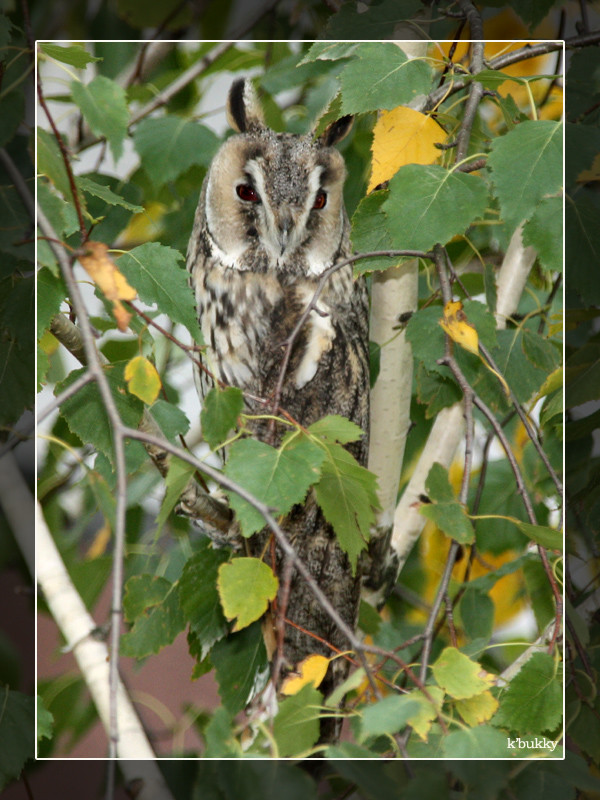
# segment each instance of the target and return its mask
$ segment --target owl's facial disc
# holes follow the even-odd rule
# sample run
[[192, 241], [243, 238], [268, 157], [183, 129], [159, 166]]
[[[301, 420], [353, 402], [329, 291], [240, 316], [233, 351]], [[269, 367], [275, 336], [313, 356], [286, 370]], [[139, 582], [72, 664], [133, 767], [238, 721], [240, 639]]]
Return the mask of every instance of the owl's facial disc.
[[321, 176], [324, 170], [322, 165], [314, 163], [310, 165], [294, 163], [295, 152], [288, 151], [288, 160], [276, 173], [278, 177], [274, 184], [268, 182], [268, 154], [261, 154], [247, 160], [244, 166], [244, 179], [236, 187], [236, 194], [251, 223], [250, 228], [256, 230], [261, 243], [279, 265], [283, 265], [284, 260], [298, 249], [312, 234], [309, 216], [321, 214], [327, 203], [327, 193], [321, 185]]

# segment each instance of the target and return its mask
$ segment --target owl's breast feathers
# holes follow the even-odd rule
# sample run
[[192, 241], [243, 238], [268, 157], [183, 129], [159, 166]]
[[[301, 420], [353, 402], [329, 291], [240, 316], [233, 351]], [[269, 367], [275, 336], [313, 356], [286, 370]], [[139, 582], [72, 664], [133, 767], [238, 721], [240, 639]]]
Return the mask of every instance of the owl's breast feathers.
[[[289, 282], [275, 270], [260, 274], [225, 267], [218, 262], [205, 270], [197, 284], [197, 301], [202, 330], [207, 347], [205, 361], [208, 368], [220, 381], [246, 390], [252, 394], [268, 400], [272, 395], [279, 378], [286, 342], [313, 297], [318, 284], [318, 278], [308, 277]], [[362, 282], [353, 282], [351, 268], [347, 266], [332, 274], [315, 307], [310, 313], [294, 345], [284, 380], [281, 406], [303, 424], [308, 425], [327, 414], [342, 414], [367, 429], [368, 367], [366, 294]], [[209, 389], [210, 381], [204, 380], [204, 390]]]

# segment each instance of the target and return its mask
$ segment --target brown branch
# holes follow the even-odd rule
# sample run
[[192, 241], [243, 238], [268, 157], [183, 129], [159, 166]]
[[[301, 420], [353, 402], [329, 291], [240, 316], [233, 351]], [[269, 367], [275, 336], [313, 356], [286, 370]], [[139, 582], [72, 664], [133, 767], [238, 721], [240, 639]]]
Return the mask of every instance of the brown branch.
[[[457, 144], [455, 158], [455, 163], [461, 162], [466, 157], [472, 128], [484, 90], [483, 84], [477, 81], [472, 81], [469, 88], [469, 92], [462, 120], [457, 138]], [[458, 0], [458, 4], [467, 17], [469, 22], [471, 35], [472, 43], [472, 52], [470, 70], [472, 75], [477, 75], [483, 68], [484, 45], [483, 38], [483, 23], [479, 13], [470, 0]]]
[[[561, 481], [551, 464], [547, 455], [543, 449], [536, 430], [531, 423], [521, 404], [516, 397], [511, 387], [509, 385], [509, 393], [511, 401], [526, 431], [528, 436], [547, 470], [554, 484], [561, 499], [563, 495], [563, 486]], [[499, 368], [488, 349], [480, 341], [479, 348], [482, 354], [491, 367], [501, 375]]]
[[[157, 109], [165, 105], [176, 95], [189, 84], [195, 80], [215, 62], [219, 57], [237, 43], [234, 41], [219, 42], [216, 47], [182, 73], [179, 77], [157, 94], [156, 97], [144, 106], [136, 113], [131, 118], [128, 125], [130, 127]], [[86, 142], [87, 145], [96, 142]]]
[[81, 238], [81, 246], [87, 241], [88, 235], [84, 219], [79, 196], [70, 162], [69, 155], [65, 144], [46, 103], [43, 93], [40, 70], [38, 70], [37, 77], [37, 90], [39, 101], [45, 113], [57, 142], [65, 168], [75, 207], [79, 223]]

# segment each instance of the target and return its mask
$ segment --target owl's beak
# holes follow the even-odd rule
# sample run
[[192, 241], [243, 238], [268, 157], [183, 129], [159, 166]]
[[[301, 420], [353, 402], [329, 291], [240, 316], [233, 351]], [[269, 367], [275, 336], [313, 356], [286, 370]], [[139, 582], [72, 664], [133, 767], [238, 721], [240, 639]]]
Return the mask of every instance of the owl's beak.
[[280, 248], [280, 255], [283, 255], [289, 243], [293, 226], [293, 221], [290, 214], [281, 214], [278, 225], [278, 241]]

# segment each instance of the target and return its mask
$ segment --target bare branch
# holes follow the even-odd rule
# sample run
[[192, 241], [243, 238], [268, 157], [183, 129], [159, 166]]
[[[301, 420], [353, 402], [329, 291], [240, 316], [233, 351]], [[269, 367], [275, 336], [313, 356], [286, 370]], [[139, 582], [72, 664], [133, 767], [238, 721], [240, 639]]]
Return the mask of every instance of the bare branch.
[[219, 57], [237, 43], [234, 41], [220, 42], [213, 50], [197, 61], [160, 92], [154, 98], [131, 117], [129, 126], [133, 125], [159, 108], [166, 104], [185, 87], [195, 80], [215, 62]]

